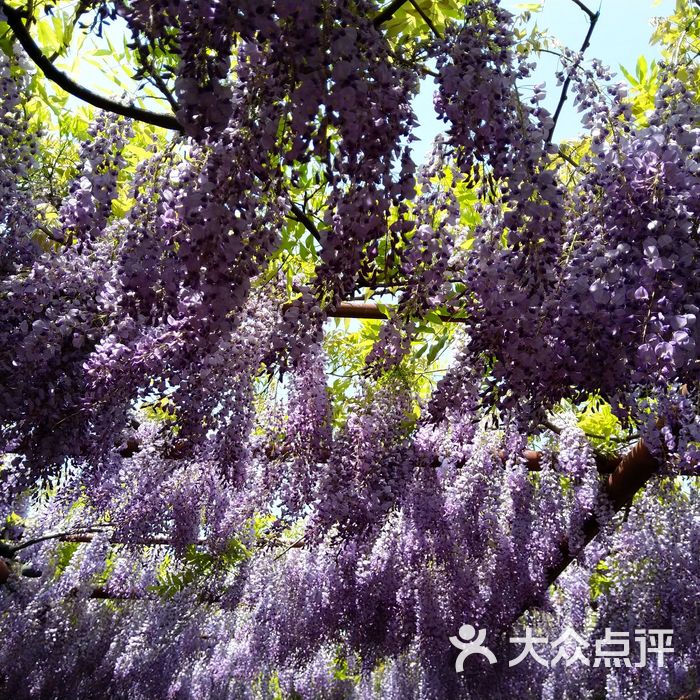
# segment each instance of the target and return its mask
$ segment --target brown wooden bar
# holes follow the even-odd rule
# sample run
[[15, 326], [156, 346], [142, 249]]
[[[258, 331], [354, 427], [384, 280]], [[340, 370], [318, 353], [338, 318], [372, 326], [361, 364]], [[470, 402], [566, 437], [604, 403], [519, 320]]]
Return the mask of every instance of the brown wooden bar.
[[[367, 301], [346, 301], [339, 304], [334, 308], [326, 310], [328, 317], [356, 319], [387, 320], [388, 315], [380, 309], [378, 303]], [[439, 317], [442, 322], [465, 322], [464, 318], [456, 312], [453, 314], [440, 314]]]

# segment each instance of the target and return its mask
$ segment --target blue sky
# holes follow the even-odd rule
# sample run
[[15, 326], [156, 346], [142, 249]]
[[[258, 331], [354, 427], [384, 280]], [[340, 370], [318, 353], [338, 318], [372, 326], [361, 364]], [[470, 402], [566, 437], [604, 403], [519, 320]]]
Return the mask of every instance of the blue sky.
[[[586, 53], [587, 57], [597, 57], [619, 74], [620, 81], [624, 79], [619, 70], [620, 63], [628, 69], [634, 69], [638, 56], [644, 54], [649, 61], [660, 56], [658, 47], [649, 45], [652, 28], [651, 21], [653, 17], [666, 16], [674, 12], [675, 0], [589, 0], [587, 6], [593, 11], [600, 9], [600, 16], [593, 34], [590, 47]], [[579, 49], [588, 28], [588, 17], [570, 0], [544, 0], [542, 11], [532, 15], [531, 26], [537, 23], [538, 29], [546, 29], [562, 43], [575, 50]], [[432, 105], [433, 84], [430, 78], [423, 85], [415, 106], [421, 126], [417, 134], [421, 140], [414, 145], [414, 161], [422, 162], [433, 138], [443, 127], [435, 118]], [[543, 54], [531, 84], [546, 83], [547, 91], [546, 107], [553, 112], [559, 96], [554, 75], [557, 60], [554, 56]], [[576, 111], [570, 105], [566, 105], [557, 126], [556, 141], [575, 138], [580, 134], [580, 125]], [[523, 0], [502, 0], [502, 6], [515, 14], [522, 13]]]

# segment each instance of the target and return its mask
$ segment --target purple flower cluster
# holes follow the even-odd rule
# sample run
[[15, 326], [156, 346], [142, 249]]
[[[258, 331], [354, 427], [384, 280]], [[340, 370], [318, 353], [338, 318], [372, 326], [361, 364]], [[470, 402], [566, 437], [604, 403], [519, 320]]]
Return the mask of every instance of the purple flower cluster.
[[0, 58], [0, 256], [0, 280], [19, 267], [30, 265], [39, 250], [31, 238], [37, 226], [37, 213], [29, 178], [38, 148], [37, 136], [31, 132], [26, 114], [22, 108], [21, 94], [28, 81], [19, 65], [19, 59], [11, 60], [2, 52]]
[[[116, 5], [137, 40], [170, 54], [183, 134], [153, 152], [123, 181], [131, 124], [100, 113], [79, 150], [80, 164], [53, 222], [42, 222], [45, 200], [30, 179], [42, 154], [23, 114], [26, 79], [18, 62], [0, 55], [0, 502], [2, 532], [0, 600], [0, 695], [19, 698], [401, 698], [676, 697], [697, 685], [700, 513], [697, 486], [674, 475], [698, 469], [700, 137], [698, 99], [670, 68], [663, 67], [655, 108], [635, 124], [621, 89], [602, 66], [565, 51], [559, 80], [569, 80], [591, 145], [565, 187], [540, 89], [524, 105], [517, 84], [531, 68], [518, 54], [510, 17], [495, 0], [476, 0], [427, 47], [437, 66], [436, 108], [449, 130], [430, 167], [415, 173], [409, 150], [419, 70], [374, 22], [377, 4], [366, 0], [127, 1]], [[449, 639], [465, 622], [488, 631], [493, 651], [505, 659], [508, 635], [526, 623], [557, 635], [568, 625], [594, 639], [607, 629], [674, 628], [675, 656], [666, 668], [588, 668], [569, 674], [528, 661], [518, 668], [475, 662], [461, 675]], [[398, 242], [385, 255], [405, 285], [368, 358], [372, 371], [355, 378], [344, 398], [329, 392], [323, 331], [327, 313], [356, 292], [365, 269], [388, 239]], [[614, 514], [592, 445], [573, 420], [544, 433], [540, 422], [558, 401], [598, 392], [639, 435], [660, 463], [660, 476], [620, 514]], [[457, 305], [464, 327], [450, 367], [430, 397], [423, 398], [402, 358], [409, 352], [421, 318]], [[316, 265], [286, 277], [279, 268], [290, 189], [312, 163], [326, 199], [315, 235]], [[444, 188], [446, 168], [453, 183], [473, 183], [478, 210], [467, 226], [456, 188]], [[112, 204], [128, 185], [133, 203], [123, 217]], [[53, 241], [43, 250], [30, 241], [40, 223]], [[10, 545], [49, 533], [53, 536], [13, 551]], [[536, 468], [526, 455], [534, 437], [539, 441]], [[574, 557], [575, 562], [552, 588], [553, 574]], [[584, 552], [593, 524], [602, 532]]]

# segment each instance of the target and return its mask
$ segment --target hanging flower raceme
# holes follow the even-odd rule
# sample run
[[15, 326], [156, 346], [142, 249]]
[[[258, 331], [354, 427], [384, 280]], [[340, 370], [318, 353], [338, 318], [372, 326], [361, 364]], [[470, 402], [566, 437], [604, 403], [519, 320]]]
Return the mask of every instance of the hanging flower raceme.
[[[128, 123], [118, 123], [102, 115], [94, 127], [95, 140], [83, 146], [80, 171], [69, 196], [60, 211], [57, 238], [66, 242], [58, 253], [50, 250], [37, 257], [29, 269], [18, 271], [0, 282], [0, 292], [4, 299], [0, 316], [0, 370], [5, 391], [0, 400], [0, 427], [3, 450], [24, 454], [28, 458], [18, 469], [24, 474], [15, 486], [28, 486], [40, 471], [59, 463], [69, 455], [79, 454], [85, 448], [87, 415], [82, 412], [81, 404], [86, 386], [83, 365], [104, 334], [105, 326], [99, 298], [113, 278], [110, 256], [115, 230], [106, 225], [107, 214], [116, 195], [116, 171], [129, 129]], [[8, 230], [7, 235], [21, 238], [25, 234], [21, 227]], [[58, 426], [63, 439], [55, 439]]]
[[4, 52], [0, 52], [0, 252], [0, 280], [22, 266], [30, 265], [39, 252], [39, 248], [32, 238], [38, 224], [36, 205], [28, 178], [35, 163], [33, 158], [38, 149], [38, 135], [32, 133], [26, 116], [22, 108], [21, 94], [26, 87], [28, 79], [21, 65], [24, 61], [21, 55], [12, 61]]

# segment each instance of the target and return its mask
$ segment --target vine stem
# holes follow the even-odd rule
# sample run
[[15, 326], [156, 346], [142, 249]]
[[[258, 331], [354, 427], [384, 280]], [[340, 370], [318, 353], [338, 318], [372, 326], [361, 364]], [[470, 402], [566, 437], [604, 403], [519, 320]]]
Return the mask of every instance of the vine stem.
[[[546, 145], [551, 144], [553, 136], [565, 102], [566, 102], [571, 81], [571, 77], [567, 77], [564, 81], [559, 99], [553, 118], [553, 122], [546, 139]], [[589, 16], [589, 27], [579, 52], [582, 56], [589, 46], [592, 35], [600, 15], [600, 11], [594, 13], [579, 0], [571, 0]]]

